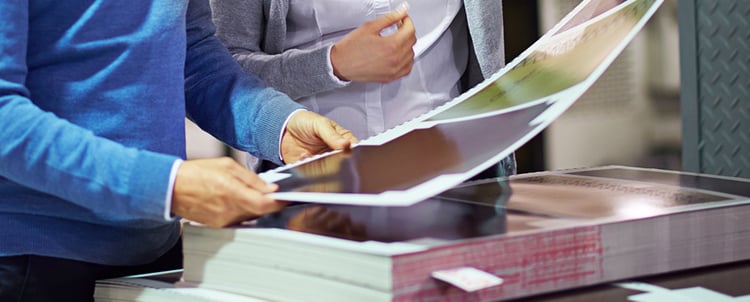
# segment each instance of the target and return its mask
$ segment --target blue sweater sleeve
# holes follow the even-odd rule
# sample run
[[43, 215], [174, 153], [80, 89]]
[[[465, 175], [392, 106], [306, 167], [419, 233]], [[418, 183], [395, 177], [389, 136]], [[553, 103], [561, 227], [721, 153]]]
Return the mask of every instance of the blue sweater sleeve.
[[[83, 208], [95, 216], [108, 221], [151, 220], [163, 220], [164, 203], [171, 165], [178, 157], [131, 148], [96, 135], [91, 131], [70, 122], [40, 108], [33, 100], [33, 96], [25, 84], [28, 71], [26, 60], [29, 32], [29, 9], [27, 1], [1, 1], [0, 7], [0, 184], [5, 195], [13, 193], [17, 196], [37, 196], [41, 192], [60, 198], [73, 205], [59, 207], [65, 210], [76, 207]], [[41, 209], [35, 209], [33, 203], [25, 203], [0, 198], [2, 210], [33, 214]]]
[[203, 0], [190, 0], [187, 14], [187, 40], [188, 46], [186, 58], [186, 108], [188, 116], [202, 128], [223, 141], [238, 149], [249, 152], [259, 157], [279, 163], [279, 140], [284, 121], [294, 111], [303, 107], [293, 101], [287, 96], [269, 87], [254, 75], [244, 73], [240, 66], [233, 59], [228, 51], [213, 34], [215, 30], [212, 22], [209, 1]]

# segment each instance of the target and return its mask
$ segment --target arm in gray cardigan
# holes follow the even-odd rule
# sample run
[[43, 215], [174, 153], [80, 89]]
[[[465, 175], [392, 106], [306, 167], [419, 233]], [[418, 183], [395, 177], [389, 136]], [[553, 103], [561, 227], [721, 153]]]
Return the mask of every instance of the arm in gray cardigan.
[[331, 45], [304, 50], [292, 49], [284, 51], [283, 46], [286, 34], [286, 16], [288, 9], [288, 0], [210, 0], [216, 28], [216, 34], [246, 72], [256, 74], [270, 85], [296, 99], [345, 86], [347, 84], [334, 77], [329, 57]]

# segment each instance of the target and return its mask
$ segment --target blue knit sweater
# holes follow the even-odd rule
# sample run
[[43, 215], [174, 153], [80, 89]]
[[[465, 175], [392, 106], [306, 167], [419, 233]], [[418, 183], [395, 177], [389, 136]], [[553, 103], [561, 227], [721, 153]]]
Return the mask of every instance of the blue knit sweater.
[[0, 256], [31, 254], [59, 257], [105, 264], [140, 264], [154, 259], [170, 248], [179, 236], [178, 222], [165, 220], [163, 216], [171, 166], [185, 153], [184, 119], [186, 115], [207, 131], [237, 148], [277, 162], [281, 129], [286, 116], [300, 107], [286, 96], [264, 86], [257, 78], [245, 75], [213, 34], [207, 0], [159, 0], [137, 1], [108, 0], [0, 1]]

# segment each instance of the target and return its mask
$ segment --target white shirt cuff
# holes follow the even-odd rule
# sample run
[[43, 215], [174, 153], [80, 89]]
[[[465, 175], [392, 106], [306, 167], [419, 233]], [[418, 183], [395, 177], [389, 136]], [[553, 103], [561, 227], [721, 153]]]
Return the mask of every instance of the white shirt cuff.
[[331, 52], [333, 45], [334, 44], [332, 44], [327, 47], [327, 58], [326, 62], [327, 66], [326, 67], [328, 71], [329, 76], [337, 85], [341, 86], [345, 86], [351, 83], [351, 81], [346, 81], [342, 80], [334, 74], [334, 72], [331, 60]]
[[171, 213], [171, 204], [174, 186], [175, 184], [177, 173], [183, 161], [182, 159], [177, 159], [173, 164], [171, 170], [169, 180], [166, 197], [165, 204], [164, 216], [165, 220], [170, 221], [174, 220], [175, 218]]
[[280, 159], [283, 164], [285, 162], [284, 161], [281, 148], [282, 146], [282, 140], [288, 124], [292, 116], [298, 112], [303, 111], [308, 111], [305, 109], [298, 109], [289, 114], [284, 123], [281, 130], [278, 141], [279, 143], [279, 159]]

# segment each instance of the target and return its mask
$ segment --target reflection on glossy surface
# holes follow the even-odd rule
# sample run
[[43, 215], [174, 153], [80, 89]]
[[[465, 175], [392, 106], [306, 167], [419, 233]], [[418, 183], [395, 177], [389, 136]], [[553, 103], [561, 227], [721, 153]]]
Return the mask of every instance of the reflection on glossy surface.
[[[705, 176], [684, 174], [668, 171], [618, 167], [568, 172], [564, 174], [549, 173], [512, 176], [509, 181], [509, 188], [502, 193], [511, 192], [503, 204], [508, 213], [523, 213], [559, 219], [589, 219], [615, 217], [624, 218], [638, 218], [654, 216], [671, 211], [675, 208], [728, 200], [729, 197], [700, 190], [712, 190], [716, 192], [729, 193], [730, 188], [741, 186], [742, 180], [729, 180]], [[458, 200], [482, 200], [491, 199], [494, 193], [496, 184], [488, 180], [465, 186], [459, 186], [440, 195]], [[718, 181], [723, 182], [723, 187], [713, 186], [696, 186], [696, 184], [709, 184]], [[680, 180], [691, 179], [689, 183]]]
[[662, 171], [645, 169], [636, 169], [614, 168], [612, 169], [604, 169], [575, 172], [570, 174], [578, 175], [629, 180], [634, 180], [664, 184], [704, 190], [722, 192], [741, 196], [750, 197], [750, 180], [746, 179], [733, 179], [721, 177], [708, 177], [691, 174], [677, 173], [666, 173]]
[[464, 173], [496, 156], [499, 150], [504, 150], [535, 128], [529, 123], [550, 106], [546, 104], [540, 104], [493, 116], [441, 124], [425, 129], [417, 129], [379, 146], [357, 146], [349, 152], [335, 153], [290, 169], [284, 172], [291, 173], [291, 177], [278, 181], [279, 192], [297, 191], [302, 192], [365, 193], [377, 194], [387, 191], [407, 189], [443, 174]]
[[496, 209], [495, 204], [482, 204], [434, 198], [406, 207], [376, 207], [333, 205], [324, 206], [303, 204], [290, 207], [281, 212], [265, 216], [257, 221], [257, 227], [278, 227], [333, 237], [360, 241], [371, 240], [383, 242], [393, 242], [423, 240], [446, 240], [465, 239], [505, 233], [504, 214]]
[[[742, 200], [694, 189], [721, 189], [716, 186], [704, 186], [719, 181], [722, 188], [737, 187], [747, 183], [743, 181], [675, 173], [666, 171], [613, 167], [583, 171], [572, 171], [564, 174], [551, 172], [513, 176], [509, 178], [491, 179], [464, 184], [427, 200], [408, 207], [388, 207], [300, 204], [288, 208], [280, 212], [260, 218], [255, 225], [259, 227], [276, 227], [356, 241], [409, 242], [428, 244], [439, 244], [446, 241], [499, 235], [543, 228], [579, 226], [581, 222], [604, 218], [635, 219], [656, 216], [686, 207], [730, 200]], [[690, 178], [689, 183], [679, 181]]]
[[366, 230], [363, 224], [359, 223], [353, 223], [348, 213], [335, 211], [323, 206], [312, 205], [303, 207], [301, 210], [291, 217], [286, 225], [287, 229], [292, 230], [353, 240], [358, 241], [363, 241], [367, 239]]
[[662, 186], [649, 183], [626, 182], [602, 178], [584, 178], [565, 175], [545, 175], [545, 176], [514, 179], [511, 184], [514, 193], [507, 204], [507, 208], [556, 217], [589, 218], [604, 218], [608, 217], [635, 218], [649, 217], [669, 212], [674, 207], [684, 206], [708, 202], [726, 200], [726, 198], [712, 194], [686, 190], [675, 186]]

